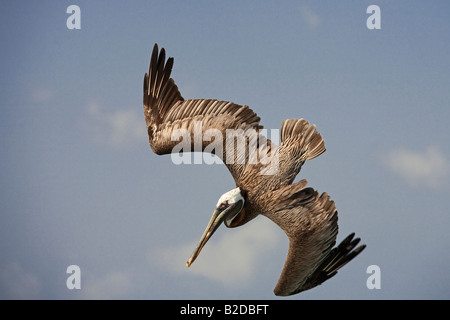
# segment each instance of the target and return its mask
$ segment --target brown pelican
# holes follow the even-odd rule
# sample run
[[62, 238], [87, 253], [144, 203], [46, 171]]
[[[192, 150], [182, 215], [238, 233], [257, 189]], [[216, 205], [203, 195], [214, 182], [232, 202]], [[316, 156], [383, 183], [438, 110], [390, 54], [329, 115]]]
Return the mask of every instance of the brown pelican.
[[[291, 119], [282, 121], [279, 146], [275, 145], [269, 140], [252, 139], [256, 136], [260, 139], [260, 118], [248, 107], [229, 102], [210, 99], [198, 99], [184, 100], [174, 81], [170, 76], [174, 59], [170, 58], [166, 61], [164, 48], [159, 52], [156, 43], [151, 56], [149, 71], [144, 77], [143, 98], [144, 111], [150, 146], [155, 153], [160, 155], [172, 153], [181, 140], [186, 139], [193, 151], [200, 151], [213, 153], [221, 159], [228, 168], [236, 183], [236, 188], [221, 196], [210, 220], [195, 250], [187, 262], [188, 267], [193, 263], [208, 240], [222, 223], [231, 228], [241, 226], [253, 219], [260, 214], [266, 216], [284, 230], [289, 239], [288, 255], [273, 293], [282, 296], [292, 295], [319, 285], [336, 274], [338, 270], [351, 260], [364, 249], [366, 245], [356, 246], [360, 241], [353, 233], [346, 237], [338, 246], [334, 247], [338, 231], [337, 212], [334, 203], [326, 193], [320, 194], [310, 187], [306, 187], [308, 181], [304, 180], [292, 184], [305, 161], [313, 159], [325, 151], [325, 144], [315, 126], [303, 119]], [[234, 137], [220, 141], [217, 137], [226, 137], [229, 130], [251, 133], [243, 139], [246, 148], [238, 149], [234, 142]], [[263, 162], [261, 157], [258, 161], [251, 161], [250, 152], [244, 152], [254, 146], [257, 155], [268, 154], [277, 158], [275, 170], [268, 171], [274, 163]], [[215, 130], [214, 138], [199, 140], [198, 133], [202, 138], [211, 129]], [[184, 130], [186, 136], [173, 135], [177, 130]], [[214, 149], [210, 147], [212, 141], [219, 142]]]

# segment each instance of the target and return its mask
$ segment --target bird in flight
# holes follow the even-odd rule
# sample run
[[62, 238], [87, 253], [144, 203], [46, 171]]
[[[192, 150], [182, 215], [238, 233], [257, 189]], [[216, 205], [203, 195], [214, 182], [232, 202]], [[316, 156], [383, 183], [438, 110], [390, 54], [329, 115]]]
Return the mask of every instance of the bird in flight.
[[194, 151], [209, 152], [220, 158], [226, 166], [234, 179], [236, 187], [221, 196], [210, 220], [197, 246], [186, 264], [188, 267], [195, 261], [203, 247], [222, 223], [231, 228], [242, 226], [259, 215], [265, 216], [278, 225], [286, 234], [289, 239], [289, 247], [286, 260], [274, 290], [274, 295], [289, 296], [316, 287], [335, 275], [337, 271], [361, 252], [366, 245], [357, 246], [360, 240], [354, 237], [354, 233], [347, 236], [339, 245], [335, 246], [338, 232], [338, 217], [335, 204], [325, 192], [320, 194], [311, 187], [306, 187], [307, 183], [305, 179], [293, 183], [303, 164], [325, 152], [325, 145], [321, 136], [316, 130], [316, 126], [303, 119], [290, 119], [282, 121], [280, 133], [280, 145], [276, 145], [261, 134], [262, 127], [259, 123], [260, 119], [255, 112], [248, 107], [230, 102], [211, 99], [183, 99], [174, 80], [170, 77], [174, 61], [172, 57], [166, 60], [165, 48], [159, 49], [156, 43], [152, 52], [149, 69], [144, 78], [143, 93], [143, 105], [150, 146], [156, 154], [161, 155], [180, 152], [179, 144], [184, 143]]

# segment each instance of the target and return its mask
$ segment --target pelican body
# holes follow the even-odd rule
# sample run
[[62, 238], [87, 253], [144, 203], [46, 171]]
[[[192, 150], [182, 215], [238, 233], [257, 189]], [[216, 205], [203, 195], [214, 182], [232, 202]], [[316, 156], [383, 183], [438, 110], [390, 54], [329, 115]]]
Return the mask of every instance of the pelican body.
[[[144, 77], [143, 98], [144, 112], [150, 146], [157, 155], [171, 154], [180, 140], [172, 138], [175, 130], [183, 130], [190, 136], [193, 150], [195, 143], [200, 144], [202, 152], [210, 152], [221, 158], [233, 177], [236, 185], [233, 189], [221, 196], [210, 220], [197, 246], [185, 265], [189, 267], [196, 259], [207, 242], [222, 223], [231, 228], [242, 226], [259, 215], [264, 215], [275, 223], [285, 232], [289, 239], [289, 247], [287, 257], [279, 279], [274, 289], [275, 295], [284, 296], [295, 294], [319, 285], [336, 274], [338, 270], [362, 251], [366, 245], [356, 247], [360, 240], [353, 233], [346, 237], [338, 246], [334, 247], [338, 231], [338, 218], [335, 204], [326, 193], [320, 194], [311, 187], [306, 187], [307, 183], [305, 179], [293, 183], [303, 164], [325, 152], [325, 145], [321, 136], [316, 130], [316, 126], [303, 119], [290, 119], [282, 121], [280, 133], [280, 145], [277, 146], [269, 140], [252, 139], [247, 136], [244, 148], [237, 148], [233, 141], [218, 141], [220, 148], [208, 148], [210, 141], [194, 141], [195, 130], [200, 128], [202, 135], [213, 129], [225, 138], [228, 129], [240, 132], [251, 132], [256, 138], [260, 138], [260, 131], [263, 127], [259, 124], [260, 118], [247, 106], [239, 105], [231, 102], [212, 99], [195, 99], [185, 100], [181, 95], [174, 81], [170, 76], [173, 65], [173, 57], [166, 60], [164, 47], [160, 51], [155, 43], [151, 57], [149, 71]], [[256, 150], [256, 155], [269, 154], [276, 157], [276, 170], [268, 171], [273, 164], [266, 161], [250, 161], [252, 157], [246, 150], [252, 148]], [[231, 153], [233, 161], [225, 161]]]

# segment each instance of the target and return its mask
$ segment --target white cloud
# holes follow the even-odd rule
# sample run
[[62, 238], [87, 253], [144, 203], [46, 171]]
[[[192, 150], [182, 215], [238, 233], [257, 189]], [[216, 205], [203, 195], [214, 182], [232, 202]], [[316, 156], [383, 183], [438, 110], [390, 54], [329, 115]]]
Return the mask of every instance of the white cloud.
[[301, 15], [304, 20], [311, 29], [315, 29], [319, 26], [321, 22], [319, 16], [315, 13], [308, 7], [305, 5], [303, 5], [300, 9]]
[[80, 292], [82, 295], [83, 299], [121, 299], [128, 294], [132, 293], [136, 283], [132, 276], [133, 273], [128, 273], [116, 271], [111, 271], [98, 277], [88, 276], [86, 282], [82, 277], [81, 284], [81, 288]]
[[27, 270], [19, 263], [15, 261], [8, 261], [4, 266], [0, 266], [0, 298], [5, 299], [29, 299], [38, 298], [41, 291], [41, 283], [37, 276]]
[[131, 110], [121, 110], [112, 112], [103, 110], [95, 103], [90, 103], [88, 106], [88, 113], [95, 122], [94, 127], [94, 135], [97, 142], [106, 143], [112, 146], [119, 148], [125, 147], [138, 141], [145, 141], [147, 134], [145, 128], [145, 123], [143, 115], [139, 115], [137, 111]]
[[436, 187], [447, 181], [447, 176], [450, 171], [450, 164], [437, 146], [429, 146], [425, 152], [416, 152], [401, 147], [390, 151], [383, 160], [384, 164], [388, 166], [392, 171], [405, 179], [411, 186], [425, 185], [431, 187]]
[[154, 260], [156, 255], [158, 257], [157, 261], [163, 263], [165, 270], [177, 274], [194, 274], [220, 283], [225, 286], [232, 287], [242, 287], [247, 286], [254, 276], [259, 264], [264, 263], [264, 259], [270, 254], [270, 250], [280, 246], [280, 239], [277, 227], [274, 223], [267, 219], [261, 217], [254, 220], [243, 226], [236, 229], [228, 229], [223, 226], [212, 237], [203, 249], [196, 261], [187, 269], [185, 263], [197, 244], [196, 240], [190, 243], [172, 247], [167, 247], [163, 249], [158, 249], [151, 253], [151, 259]]

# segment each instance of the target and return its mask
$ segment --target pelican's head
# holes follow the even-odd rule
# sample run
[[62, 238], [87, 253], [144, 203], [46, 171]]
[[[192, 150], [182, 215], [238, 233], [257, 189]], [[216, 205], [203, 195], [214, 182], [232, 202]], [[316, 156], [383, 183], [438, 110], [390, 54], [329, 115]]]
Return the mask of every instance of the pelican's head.
[[192, 264], [200, 253], [203, 247], [212, 235], [218, 228], [223, 221], [227, 227], [230, 227], [233, 221], [238, 215], [244, 207], [245, 199], [243, 194], [240, 188], [235, 188], [221, 196], [218, 202], [211, 218], [198, 244], [193, 253], [185, 265], [188, 267]]

